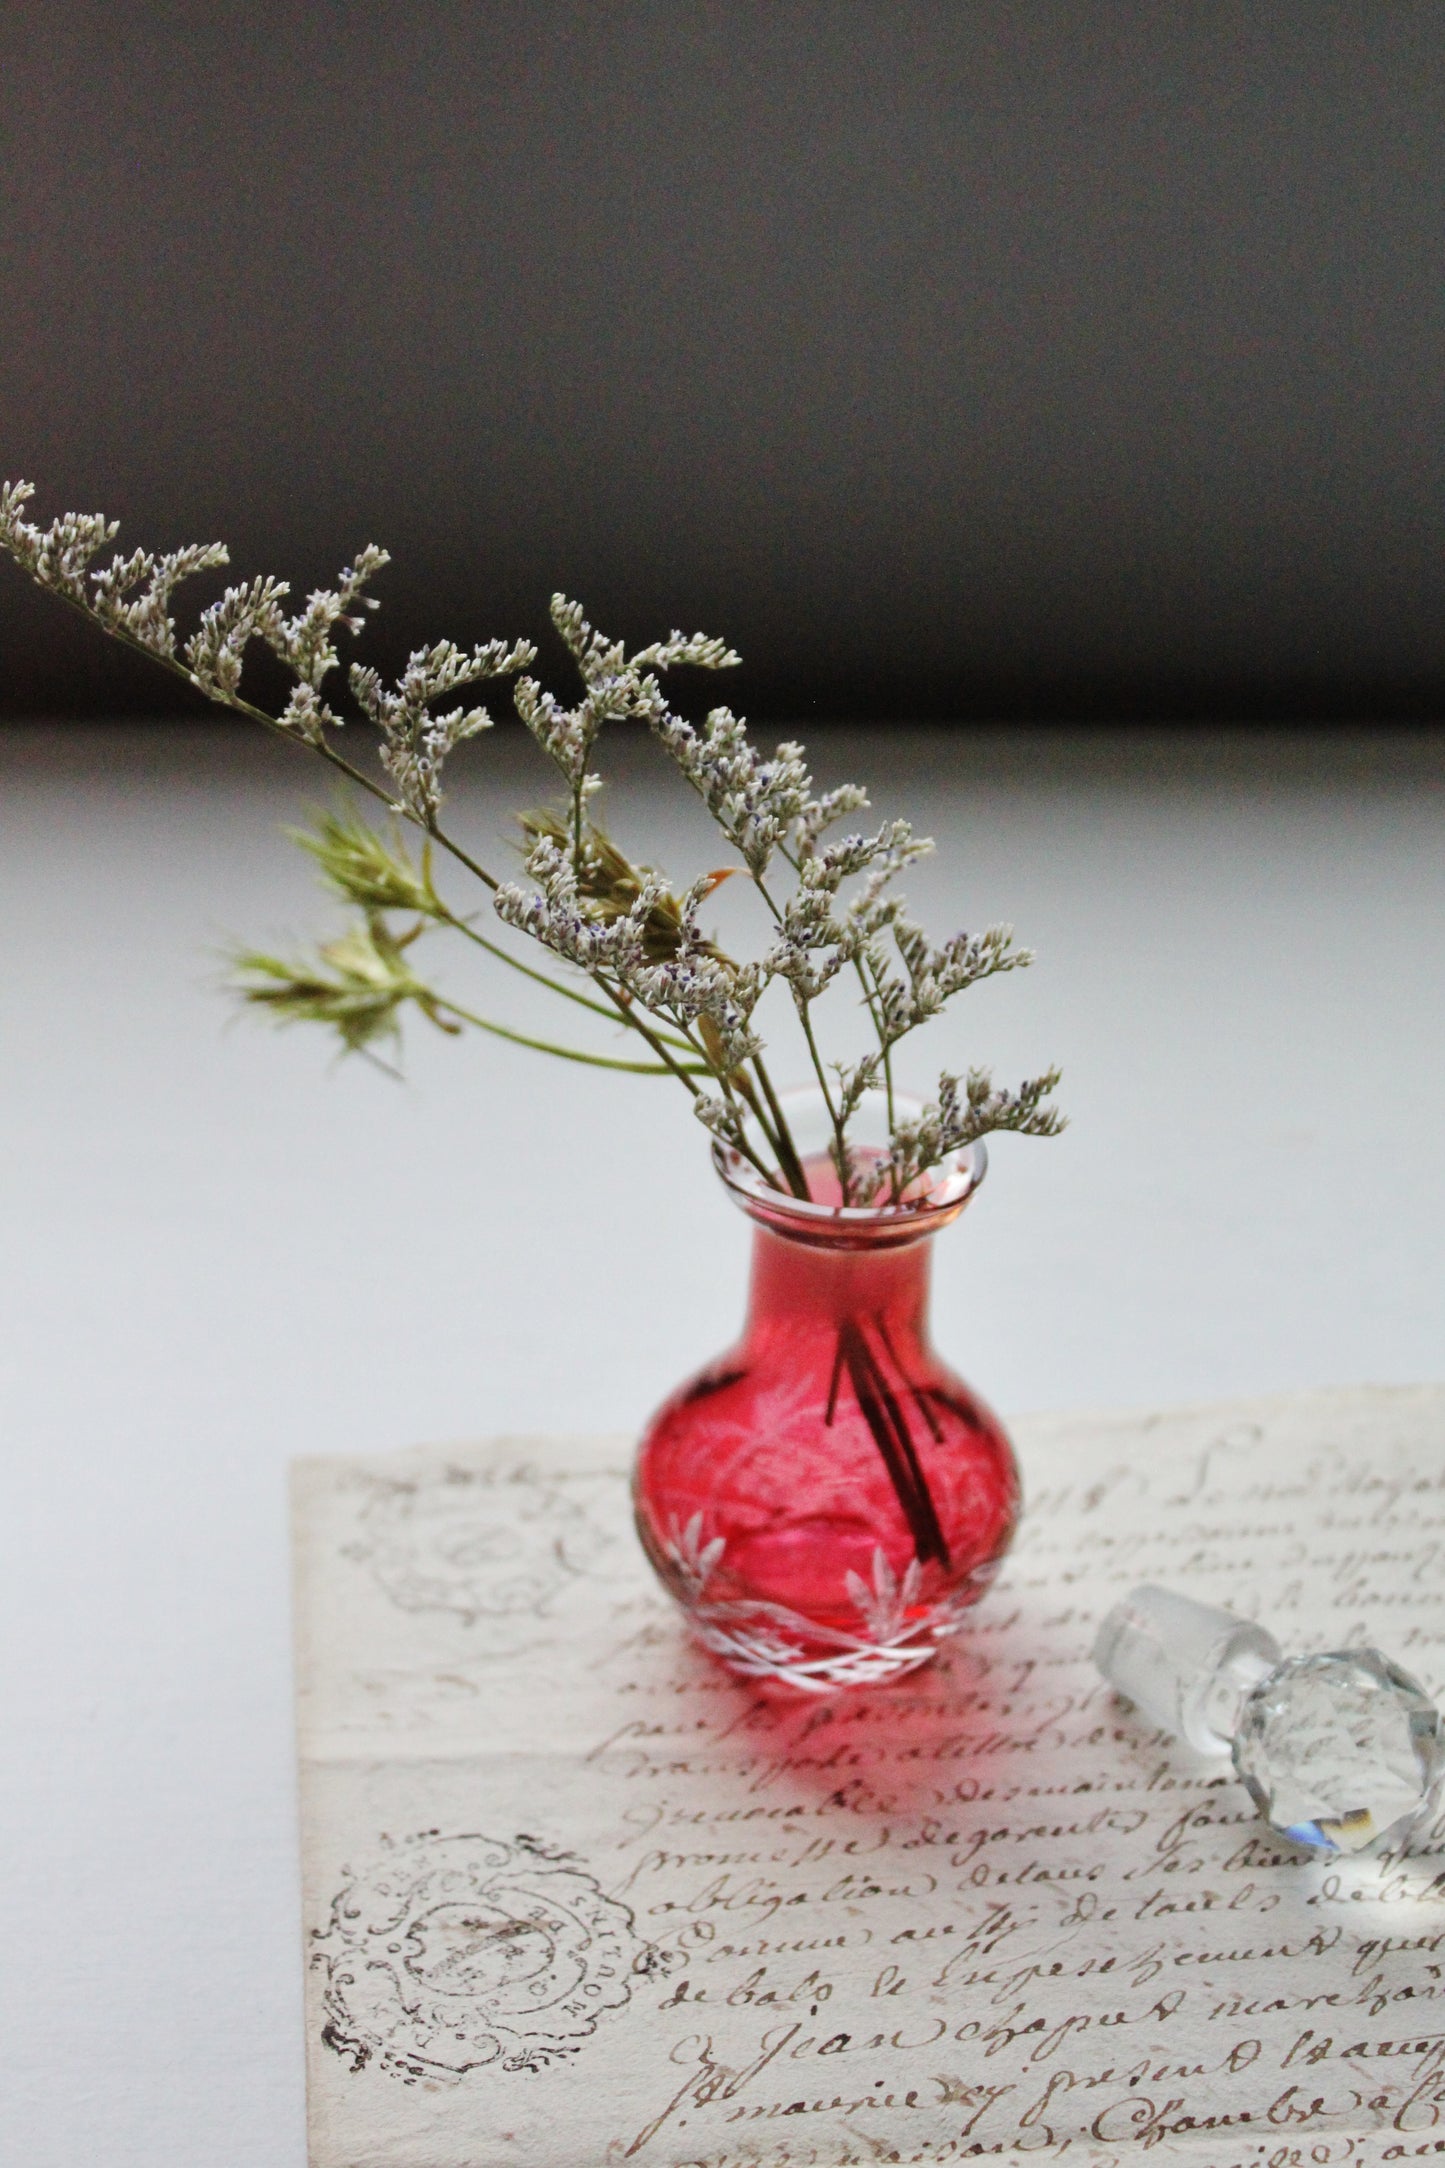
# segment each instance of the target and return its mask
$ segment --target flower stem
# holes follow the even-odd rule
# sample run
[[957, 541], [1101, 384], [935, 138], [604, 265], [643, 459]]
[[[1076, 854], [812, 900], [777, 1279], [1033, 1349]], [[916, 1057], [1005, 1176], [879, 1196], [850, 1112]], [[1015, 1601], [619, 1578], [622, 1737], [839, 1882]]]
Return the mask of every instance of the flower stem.
[[834, 1154], [841, 1190], [841, 1202], [845, 1206], [851, 1203], [852, 1184], [845, 1130], [829, 1089], [825, 1072], [812, 1027], [806, 997], [795, 996], [795, 1003], [809, 1052], [834, 1134]]
[[[845, 1129], [834, 1104], [812, 1028], [807, 997], [799, 993], [794, 987], [795, 1005], [814, 1070], [834, 1134], [834, 1153], [844, 1206], [851, 1201], [851, 1183]], [[754, 884], [777, 924], [782, 924], [782, 914], [760, 874], [753, 874]]]
[[479, 1029], [513, 1043], [563, 1059], [591, 1066], [647, 1075], [665, 1075], [682, 1073], [674, 1063], [648, 1063], [595, 1054], [531, 1036], [502, 1025], [472, 1012], [446, 996], [435, 994], [432, 998], [432, 1005]]
[[895, 1124], [894, 1089], [891, 1059], [891, 1044], [886, 1035], [877, 1002], [877, 987], [866, 966], [863, 956], [855, 956], [855, 965], [880, 1046], [885, 1081], [888, 1125], [891, 1134]]
[[788, 1125], [762, 1058], [760, 1054], [753, 1056], [753, 1066], [773, 1117], [780, 1167], [797, 1197], [806, 1201], [810, 1196], [809, 1184]]
[[[606, 1006], [529, 965], [478, 933], [466, 920], [443, 906], [434, 914], [438, 921], [459, 932], [494, 958], [579, 1006], [614, 1023], [618, 1021], [615, 1008]], [[687, 1042], [662, 1034], [670, 1039], [676, 1051], [693, 1052]]]
[[[784, 1156], [779, 1138], [758, 1100], [757, 1094], [746, 1074], [739, 1069], [726, 1082], [726, 1088], [740, 1097], [758, 1124], [769, 1147], [777, 1159], [781, 1168]], [[794, 1188], [795, 1194], [807, 1194], [798, 1190], [789, 1176], [789, 1187]]]

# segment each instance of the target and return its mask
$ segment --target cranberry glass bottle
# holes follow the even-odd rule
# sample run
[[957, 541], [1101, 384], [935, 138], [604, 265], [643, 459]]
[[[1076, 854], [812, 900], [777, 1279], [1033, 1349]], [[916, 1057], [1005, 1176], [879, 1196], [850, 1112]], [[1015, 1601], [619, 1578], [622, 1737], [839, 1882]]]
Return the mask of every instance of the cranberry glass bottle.
[[[927, 1316], [932, 1238], [959, 1216], [985, 1175], [982, 1143], [925, 1177], [900, 1206], [845, 1207], [828, 1152], [806, 1149], [820, 1106], [811, 1094], [789, 1094], [783, 1103], [810, 1182], [807, 1201], [770, 1186], [737, 1151], [717, 1142], [713, 1156], [725, 1186], [755, 1224], [749, 1314], [739, 1343], [676, 1391], [653, 1419], [640, 1446], [633, 1483], [637, 1525], [651, 1563], [686, 1614], [695, 1637], [733, 1672], [816, 1692], [887, 1679], [924, 1664], [990, 1582], [1011, 1537], [1020, 1505], [1016, 1463], [1001, 1423], [932, 1349]], [[863, 1146], [854, 1161], [884, 1156]]]

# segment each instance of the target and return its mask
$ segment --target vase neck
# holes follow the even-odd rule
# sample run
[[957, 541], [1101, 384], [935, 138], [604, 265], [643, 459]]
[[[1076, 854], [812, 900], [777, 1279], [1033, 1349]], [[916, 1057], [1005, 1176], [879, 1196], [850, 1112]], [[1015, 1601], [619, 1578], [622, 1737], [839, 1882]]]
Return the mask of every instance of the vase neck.
[[794, 1241], [756, 1225], [754, 1230], [748, 1325], [749, 1332], [782, 1318], [835, 1326], [850, 1318], [872, 1314], [886, 1318], [888, 1330], [920, 1341], [926, 1339], [932, 1242], [926, 1237], [905, 1245], [876, 1248], [832, 1247]]

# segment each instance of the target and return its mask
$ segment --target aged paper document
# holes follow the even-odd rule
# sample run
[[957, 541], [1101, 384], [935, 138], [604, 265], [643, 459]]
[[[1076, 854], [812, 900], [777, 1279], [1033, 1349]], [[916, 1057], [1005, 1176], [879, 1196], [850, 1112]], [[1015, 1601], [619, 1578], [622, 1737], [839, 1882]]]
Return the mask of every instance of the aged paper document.
[[1221, 2168], [1445, 2158], [1445, 1819], [1422, 1827], [1404, 1857], [1320, 1863], [1269, 1835], [1229, 1770], [1150, 1730], [1103, 1687], [1088, 1659], [1096, 1619], [1122, 1591], [1151, 1579], [1266, 1620], [1290, 1653], [1376, 1641], [1438, 1694], [1445, 1685], [1445, 1387], [1330, 1392], [1172, 1411], [1018, 1422], [1027, 1516], [1009, 1567], [935, 1667], [868, 1693], [767, 1701], [693, 1652], [636, 1549], [621, 1441], [525, 1441], [298, 1467], [295, 1504], [311, 2158], [314, 2168], [734, 2168], [1063, 2155], [1090, 2165], [1156, 2157]]

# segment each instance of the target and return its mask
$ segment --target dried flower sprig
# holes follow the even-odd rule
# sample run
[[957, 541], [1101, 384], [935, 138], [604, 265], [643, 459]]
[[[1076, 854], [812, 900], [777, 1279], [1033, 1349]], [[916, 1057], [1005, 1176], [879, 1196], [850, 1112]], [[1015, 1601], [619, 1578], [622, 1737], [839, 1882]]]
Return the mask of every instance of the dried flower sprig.
[[243, 1001], [262, 1009], [279, 1024], [303, 1021], [324, 1024], [338, 1033], [344, 1051], [370, 1053], [380, 1040], [400, 1041], [400, 1015], [409, 1002], [441, 1031], [456, 1037], [469, 1025], [515, 1044], [567, 1059], [639, 1074], [668, 1074], [661, 1065], [579, 1052], [476, 1015], [419, 977], [404, 952], [427, 929], [423, 921], [398, 934], [379, 911], [371, 910], [339, 939], [319, 946], [314, 957], [282, 958], [261, 951], [241, 949], [233, 955], [234, 986]]
[[[409, 1005], [449, 1035], [470, 1026], [569, 1060], [680, 1080], [703, 1124], [746, 1156], [768, 1180], [806, 1198], [810, 1184], [765, 1062], [757, 1012], [774, 983], [788, 992], [830, 1121], [832, 1159], [844, 1202], [906, 1204], [932, 1167], [993, 1131], [1052, 1136], [1064, 1121], [1050, 1101], [1057, 1070], [1001, 1090], [982, 1069], [940, 1075], [937, 1098], [909, 1117], [894, 1102], [894, 1049], [970, 986], [1033, 961], [1002, 925], [932, 946], [893, 888], [899, 874], [934, 847], [900, 820], [826, 841], [841, 821], [868, 808], [867, 792], [852, 783], [817, 794], [801, 746], [787, 741], [765, 756], [729, 707], [714, 707], [698, 727], [672, 708], [661, 680], [673, 668], [728, 669], [740, 659], [718, 638], [676, 632], [633, 653], [591, 627], [578, 603], [555, 595], [551, 620], [581, 679], [581, 696], [569, 708], [530, 674], [532, 642], [493, 640], [465, 649], [446, 639], [414, 651], [394, 686], [356, 663], [345, 675], [356, 709], [374, 731], [375, 773], [336, 744], [348, 720], [325, 687], [340, 666], [337, 634], [359, 635], [376, 603], [366, 587], [390, 559], [373, 545], [288, 617], [286, 582], [265, 576], [224, 590], [182, 641], [170, 608], [179, 583], [230, 561], [222, 543], [119, 556], [93, 570], [118, 528], [102, 515], [65, 513], [42, 529], [25, 516], [33, 488], [22, 482], [0, 485], [0, 545], [42, 586], [212, 699], [313, 752], [426, 839], [417, 864], [400, 841], [349, 814], [327, 814], [298, 836], [328, 886], [359, 914], [347, 934], [304, 958], [245, 951], [235, 958], [237, 992], [278, 1021], [324, 1024], [350, 1053], [395, 1040]], [[516, 712], [560, 776], [564, 806], [520, 816], [527, 881], [500, 878], [441, 825], [444, 766], [456, 748], [492, 725], [486, 705], [437, 706], [467, 686], [510, 679]], [[632, 863], [591, 812], [603, 779], [593, 761], [604, 729], [620, 720], [644, 723], [700, 798], [740, 863], [703, 873], [679, 894], [656, 869]], [[540, 1039], [464, 1007], [418, 974], [409, 953], [422, 934], [443, 928], [584, 1010], [633, 1034], [647, 1050], [637, 1060]], [[737, 961], [701, 925], [706, 902], [730, 874], [742, 874], [759, 896], [772, 930], [759, 957]], [[445, 900], [434, 877], [437, 850], [482, 884], [501, 923], [532, 938], [562, 965], [563, 977], [526, 962]], [[876, 1041], [853, 1063], [823, 1063], [814, 1011], [846, 973]], [[249, 647], [258, 640], [296, 680], [275, 713], [241, 691]], [[890, 1138], [886, 1155], [858, 1152], [849, 1133], [866, 1093], [885, 1091]]]

